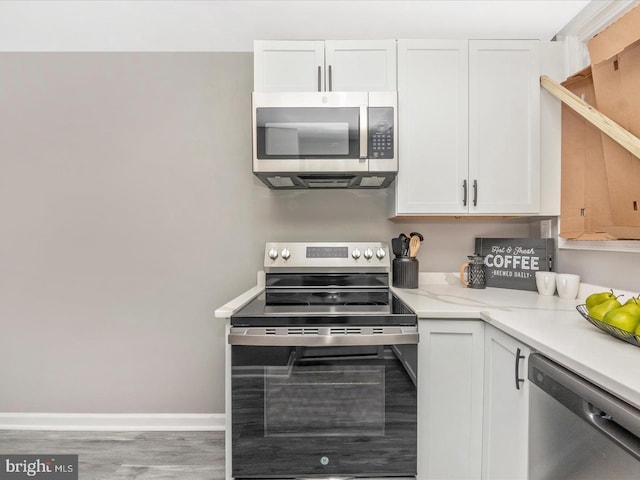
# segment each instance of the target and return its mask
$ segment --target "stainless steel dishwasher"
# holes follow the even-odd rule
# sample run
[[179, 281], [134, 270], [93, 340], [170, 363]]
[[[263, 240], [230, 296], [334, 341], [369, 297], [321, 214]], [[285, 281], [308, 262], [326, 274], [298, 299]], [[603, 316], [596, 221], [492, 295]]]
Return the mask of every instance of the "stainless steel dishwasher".
[[616, 397], [558, 364], [539, 354], [531, 354], [529, 361], [528, 377], [531, 382], [530, 395], [530, 439], [529, 480], [585, 479], [640, 479], [640, 410]]

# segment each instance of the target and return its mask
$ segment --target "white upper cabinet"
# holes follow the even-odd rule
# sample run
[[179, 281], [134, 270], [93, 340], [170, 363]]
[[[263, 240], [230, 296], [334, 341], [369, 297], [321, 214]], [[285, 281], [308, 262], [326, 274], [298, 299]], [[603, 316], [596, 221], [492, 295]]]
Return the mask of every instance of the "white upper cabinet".
[[324, 41], [269, 41], [255, 40], [254, 45], [254, 91], [317, 91], [324, 90]]
[[470, 212], [489, 214], [514, 213], [538, 213], [540, 206], [540, 45], [539, 41], [478, 41], [469, 41], [469, 178], [472, 184]]
[[294, 41], [261, 41], [254, 41], [254, 91], [292, 91], [396, 91], [396, 40]]
[[518, 40], [398, 40], [399, 149], [399, 172], [396, 182], [394, 204], [390, 215], [504, 215], [537, 213], [540, 208], [540, 131], [539, 42]]
[[398, 214], [417, 214], [429, 212], [438, 214], [467, 213], [468, 209], [464, 202], [465, 193], [463, 187], [468, 177], [468, 52], [467, 41], [435, 40], [398, 40], [398, 53], [399, 174], [396, 179], [396, 206]]
[[393, 91], [397, 89], [396, 75], [396, 40], [367, 40], [337, 41], [325, 41], [325, 61], [327, 72], [326, 90], [331, 91]]

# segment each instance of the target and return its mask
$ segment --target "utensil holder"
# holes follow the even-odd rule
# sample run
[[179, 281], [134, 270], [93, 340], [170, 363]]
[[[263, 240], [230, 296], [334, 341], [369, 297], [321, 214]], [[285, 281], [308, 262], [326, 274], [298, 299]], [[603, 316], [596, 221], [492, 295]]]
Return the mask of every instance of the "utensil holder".
[[416, 257], [397, 257], [393, 260], [392, 271], [393, 278], [392, 285], [398, 288], [418, 288], [418, 281], [419, 263]]

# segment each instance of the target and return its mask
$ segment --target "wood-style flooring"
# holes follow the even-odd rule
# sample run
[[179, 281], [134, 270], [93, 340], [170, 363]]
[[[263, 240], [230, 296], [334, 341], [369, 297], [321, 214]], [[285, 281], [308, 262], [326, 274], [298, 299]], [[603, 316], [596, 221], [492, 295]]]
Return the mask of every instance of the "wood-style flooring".
[[224, 480], [225, 453], [224, 448], [224, 432], [125, 432], [0, 430], [0, 454], [78, 454], [79, 479], [84, 480]]

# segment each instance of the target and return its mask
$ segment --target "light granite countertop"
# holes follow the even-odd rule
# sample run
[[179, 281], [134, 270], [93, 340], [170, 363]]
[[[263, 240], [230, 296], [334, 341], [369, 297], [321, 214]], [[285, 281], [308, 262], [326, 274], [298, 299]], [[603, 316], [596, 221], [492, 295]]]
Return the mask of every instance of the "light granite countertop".
[[[581, 317], [575, 308], [588, 294], [607, 289], [599, 286], [581, 284], [577, 300], [562, 299], [557, 296], [543, 296], [535, 292], [500, 288], [470, 289], [461, 284], [457, 274], [447, 273], [420, 273], [418, 289], [392, 289], [410, 307], [414, 310], [422, 321], [433, 319], [480, 319], [496, 327], [537, 351], [640, 409], [640, 348], [613, 337], [601, 331]], [[262, 292], [264, 283], [263, 276], [258, 274], [257, 285], [215, 311], [216, 318], [227, 318], [234, 312]], [[615, 291], [630, 297], [633, 292]]]
[[[525, 344], [640, 409], [640, 348], [613, 337], [592, 325], [579, 314], [575, 307], [583, 302], [588, 294], [608, 289], [598, 286], [582, 284], [576, 300], [561, 299], [557, 296], [543, 296], [536, 292], [498, 288], [470, 289], [461, 284], [457, 274], [420, 274], [418, 289], [392, 289], [424, 321], [431, 319], [481, 319], [510, 335]], [[615, 294], [625, 294], [626, 299], [634, 293], [616, 290]]]

